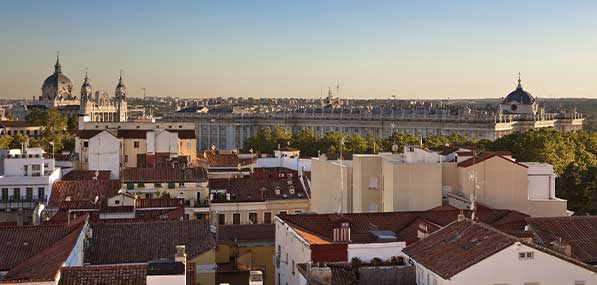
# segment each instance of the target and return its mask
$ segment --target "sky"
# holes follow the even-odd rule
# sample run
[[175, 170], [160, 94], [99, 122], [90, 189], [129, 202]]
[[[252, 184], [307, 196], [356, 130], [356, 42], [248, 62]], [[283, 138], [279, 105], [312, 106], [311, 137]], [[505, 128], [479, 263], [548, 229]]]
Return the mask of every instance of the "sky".
[[318, 98], [326, 95], [328, 86], [340, 86], [338, 95], [343, 98], [392, 98], [425, 99], [497, 98], [505, 96], [516, 87], [517, 73], [521, 73], [524, 88], [539, 98], [574, 97], [597, 98], [597, 1], [458, 1], [325, 1], [248, 1], [19, 1], [0, 2], [0, 97], [5, 98], [30, 98], [41, 95], [42, 81], [52, 73], [58, 50], [64, 72], [73, 82], [77, 95], [87, 69], [94, 89], [113, 93], [121, 68], [130, 96], [141, 97], [145, 87], [149, 96], [196, 98], [217, 97], [291, 97]]

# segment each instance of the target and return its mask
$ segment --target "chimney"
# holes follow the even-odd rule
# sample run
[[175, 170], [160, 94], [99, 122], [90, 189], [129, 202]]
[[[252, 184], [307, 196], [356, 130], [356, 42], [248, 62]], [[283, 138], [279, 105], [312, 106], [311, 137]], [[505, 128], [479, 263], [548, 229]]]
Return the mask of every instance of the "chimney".
[[176, 249], [175, 261], [178, 262], [186, 263], [186, 249], [185, 245], [178, 245], [177, 244]]
[[332, 284], [332, 275], [331, 268], [327, 267], [312, 267], [309, 273], [310, 276], [309, 281], [316, 281], [317, 283], [326, 284]]
[[571, 246], [569, 243], [563, 242], [561, 238], [558, 239], [553, 241], [552, 242], [552, 246], [553, 250], [570, 257], [572, 256], [571, 247]]
[[350, 236], [350, 224], [347, 222], [340, 222], [333, 230], [333, 241], [336, 242], [349, 242], [351, 241]]

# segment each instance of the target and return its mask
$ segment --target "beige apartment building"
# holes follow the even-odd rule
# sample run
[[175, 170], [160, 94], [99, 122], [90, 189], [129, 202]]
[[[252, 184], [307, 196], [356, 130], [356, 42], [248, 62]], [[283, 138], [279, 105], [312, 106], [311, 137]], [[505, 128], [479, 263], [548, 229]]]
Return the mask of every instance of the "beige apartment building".
[[527, 162], [517, 163], [509, 154], [485, 152], [473, 157], [470, 151], [454, 149], [452, 153], [441, 153], [415, 147], [407, 146], [401, 154], [382, 153], [374, 155], [353, 155], [351, 160], [329, 160], [324, 155], [312, 159], [311, 190], [312, 201], [310, 210], [319, 213], [328, 213], [339, 212], [346, 213], [408, 211], [424, 211], [447, 203], [460, 208], [471, 208], [474, 203], [479, 203], [491, 208], [515, 210], [533, 216], [567, 216], [567, 201], [555, 197], [555, 176], [552, 165]]
[[[153, 167], [163, 165], [197, 166], [197, 141], [193, 124], [183, 124], [144, 122], [90, 122], [80, 119], [75, 148], [75, 152], [79, 154], [81, 169], [86, 170], [109, 170], [118, 173], [120, 168], [135, 167]], [[108, 162], [102, 160], [107, 157], [118, 157]]]
[[[368, 154], [357, 154], [352, 156], [352, 160], [330, 160], [324, 155], [312, 159], [312, 193], [311, 210], [320, 213], [326, 213], [341, 212], [346, 213], [404, 211], [417, 211], [426, 210], [442, 205], [441, 188], [442, 190], [441, 166], [438, 162], [440, 158], [439, 154], [418, 148], [407, 148], [404, 154], [381, 153], [376, 155]], [[424, 172], [425, 179], [420, 178]]]

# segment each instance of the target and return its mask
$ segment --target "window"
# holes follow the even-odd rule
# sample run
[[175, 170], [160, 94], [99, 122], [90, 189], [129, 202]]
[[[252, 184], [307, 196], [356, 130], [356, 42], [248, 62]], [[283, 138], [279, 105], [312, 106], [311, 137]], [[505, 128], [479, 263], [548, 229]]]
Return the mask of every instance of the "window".
[[292, 275], [295, 275], [295, 262], [296, 261], [292, 260]]
[[136, 185], [140, 188], [144, 188], [145, 187], [144, 183], [139, 183]]
[[233, 224], [240, 224], [240, 213], [233, 213]]
[[8, 200], [8, 188], [2, 188], [1, 199], [4, 200]]
[[157, 188], [161, 188], [161, 183], [154, 183], [154, 187]]
[[377, 177], [369, 177], [369, 186], [368, 186], [370, 190], [377, 190]]
[[124, 162], [127, 163], [128, 161], [128, 155], [125, 155], [124, 158]]
[[20, 188], [14, 188], [13, 191], [13, 199], [16, 200], [20, 200]]
[[139, 148], [139, 141], [134, 141], [134, 148]]
[[173, 182], [169, 182], [168, 185], [169, 190], [170, 189], [174, 189], [175, 187], [175, 183]]
[[300, 210], [295, 210], [294, 212], [295, 214], [299, 214], [303, 212]]
[[250, 223], [253, 224], [257, 224], [257, 213], [249, 213], [248, 218]]
[[130, 190], [134, 189], [134, 183], [127, 183], [127, 189]]
[[29, 201], [33, 200], [33, 188], [31, 187], [27, 187], [26, 190], [26, 199]]
[[28, 176], [28, 165], [25, 165], [23, 166], [24, 176]]
[[532, 252], [518, 252], [519, 260], [530, 260], [534, 258], [534, 253]]
[[272, 213], [270, 212], [264, 212], [264, 224], [271, 224], [272, 222]]
[[115, 201], [115, 205], [119, 205], [120, 204], [120, 200], [115, 200], [114, 203]]
[[180, 182], [178, 183], [179, 187], [184, 187], [185, 185], [185, 183], [184, 182]]
[[86, 148], [88, 148], [88, 141], [84, 141], [83, 143], [83, 147]]
[[226, 215], [222, 213], [223, 214], [218, 214], [218, 224], [220, 225], [224, 225], [226, 222]]
[[286, 215], [287, 213], [287, 211], [281, 211], [280, 210], [279, 215]]

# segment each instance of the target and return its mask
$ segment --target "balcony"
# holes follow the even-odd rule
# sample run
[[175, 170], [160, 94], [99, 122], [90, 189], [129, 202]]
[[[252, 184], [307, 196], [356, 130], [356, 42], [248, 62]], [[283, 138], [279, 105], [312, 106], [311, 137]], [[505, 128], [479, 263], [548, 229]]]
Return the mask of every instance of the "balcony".
[[33, 209], [39, 204], [45, 204], [48, 198], [44, 195], [43, 197], [36, 196], [26, 197], [28, 196], [18, 198], [14, 197], [0, 197], [0, 210], [6, 210], [29, 209]]

